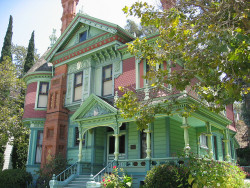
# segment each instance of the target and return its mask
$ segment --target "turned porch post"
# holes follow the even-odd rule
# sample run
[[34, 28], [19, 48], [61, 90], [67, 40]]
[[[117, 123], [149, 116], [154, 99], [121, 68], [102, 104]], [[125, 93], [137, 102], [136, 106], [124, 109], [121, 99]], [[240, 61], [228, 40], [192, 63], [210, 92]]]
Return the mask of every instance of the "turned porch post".
[[212, 142], [212, 137], [211, 124], [208, 122], [206, 122], [207, 132], [206, 137], [207, 135], [208, 144], [209, 154], [209, 158], [212, 159], [213, 157]]
[[188, 156], [189, 154], [190, 149], [191, 149], [189, 145], [189, 137], [188, 128], [190, 128], [190, 126], [188, 126], [187, 117], [182, 117], [183, 120], [181, 128], [185, 129], [184, 130], [184, 137], [185, 145], [184, 150], [186, 155]]
[[118, 161], [119, 151], [119, 134], [115, 134], [112, 136], [115, 136], [115, 150], [114, 154], [115, 158], [114, 157], [115, 161]]
[[114, 135], [113, 135], [115, 138], [115, 149], [114, 156], [116, 157], [113, 159], [117, 162], [118, 161], [119, 151], [119, 135], [120, 137], [119, 132], [119, 127], [117, 124], [117, 126], [114, 130]]
[[226, 161], [230, 161], [229, 146], [229, 131], [227, 128], [224, 132], [224, 135], [225, 139], [223, 140], [225, 148], [224, 147], [225, 151], [225, 157]]
[[147, 129], [143, 131], [147, 134], [146, 139], [147, 147], [146, 151], [147, 155], [146, 158], [149, 159], [151, 158], [151, 139], [150, 135], [151, 131], [150, 132], [150, 127], [149, 126], [151, 125], [148, 125], [148, 129]]

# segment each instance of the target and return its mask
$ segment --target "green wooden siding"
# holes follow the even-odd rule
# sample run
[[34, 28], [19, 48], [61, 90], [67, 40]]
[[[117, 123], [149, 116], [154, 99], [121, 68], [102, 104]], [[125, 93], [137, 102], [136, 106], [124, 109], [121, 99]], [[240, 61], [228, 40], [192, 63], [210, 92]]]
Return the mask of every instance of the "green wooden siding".
[[[170, 119], [170, 152], [171, 156], [175, 156], [182, 153], [185, 145], [184, 138], [184, 131], [182, 127], [181, 129], [182, 123], [172, 119]], [[197, 136], [196, 129], [192, 127], [191, 126], [188, 130], [189, 136], [189, 143], [191, 148], [191, 152], [197, 153]]]
[[160, 158], [167, 157], [166, 150], [167, 152], [167, 146], [166, 131], [167, 133], [166, 127], [166, 123], [165, 118], [160, 118], [155, 120], [153, 128], [153, 139], [151, 141], [153, 140], [153, 157], [156, 158]]
[[172, 119], [170, 119], [170, 156], [176, 156], [181, 153], [183, 152], [184, 145], [184, 132], [182, 128], [181, 127], [181, 122], [178, 122]]
[[93, 157], [95, 157], [95, 163], [101, 163], [101, 165], [104, 161], [104, 155], [106, 154], [106, 150], [105, 152], [104, 150], [106, 143], [105, 144], [106, 140], [106, 127], [97, 127], [99, 128], [95, 128], [95, 143], [94, 147], [95, 153]]
[[[128, 133], [128, 137], [127, 135], [128, 141], [128, 159], [135, 159], [139, 158], [139, 152], [138, 154], [139, 148], [139, 131], [137, 129], [137, 124], [136, 126], [135, 122], [130, 122], [128, 127], [127, 125]], [[131, 149], [130, 145], [135, 145], [136, 147], [136, 149]]]
[[[66, 46], [65, 49], [69, 48], [79, 43], [79, 37], [80, 33], [81, 33], [87, 30], [87, 28], [85, 27], [83, 27], [79, 29], [75, 34], [69, 41]], [[88, 36], [87, 40], [97, 36], [105, 32], [101, 30], [93, 27], [89, 27], [88, 32]]]

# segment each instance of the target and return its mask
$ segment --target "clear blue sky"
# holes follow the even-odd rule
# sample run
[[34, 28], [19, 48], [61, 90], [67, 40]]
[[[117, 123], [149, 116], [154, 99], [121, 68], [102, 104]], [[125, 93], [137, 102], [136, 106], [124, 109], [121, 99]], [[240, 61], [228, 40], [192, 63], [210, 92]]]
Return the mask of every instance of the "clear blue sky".
[[[38, 49], [38, 53], [40, 54], [44, 53], [49, 46], [50, 42], [49, 37], [52, 33], [54, 27], [57, 31], [57, 38], [60, 34], [61, 22], [62, 11], [61, 0], [0, 0], [0, 51], [2, 48], [3, 42], [6, 32], [9, 20], [9, 16], [12, 15], [13, 17], [13, 33], [12, 42], [15, 44], [22, 45], [27, 47], [31, 34], [34, 29], [35, 32], [35, 48]], [[86, 13], [91, 16], [108, 21], [112, 23], [120, 25], [122, 27], [124, 27], [126, 23], [126, 15], [122, 12], [122, 8], [126, 5], [129, 6], [137, 0], [79, 0], [77, 8], [77, 13], [81, 9]], [[152, 4], [157, 4], [158, 0], [144, 0]]]

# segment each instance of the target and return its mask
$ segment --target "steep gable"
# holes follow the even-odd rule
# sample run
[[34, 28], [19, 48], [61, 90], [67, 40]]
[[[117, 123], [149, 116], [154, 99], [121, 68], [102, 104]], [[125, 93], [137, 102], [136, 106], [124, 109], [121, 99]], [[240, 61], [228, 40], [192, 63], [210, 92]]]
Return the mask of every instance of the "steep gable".
[[[69, 53], [70, 50], [81, 46], [87, 46], [91, 44], [98, 44], [100, 38], [104, 39], [115, 40], [122, 44], [134, 40], [134, 37], [129, 33], [123, 29], [119, 26], [99, 19], [83, 14], [78, 13], [71, 23], [63, 33], [48, 53], [46, 57], [46, 60], [54, 62], [59, 59], [53, 58], [63, 53]], [[82, 41], [80, 39], [82, 33], [84, 34], [86, 31], [86, 39]]]
[[117, 113], [117, 109], [115, 108], [107, 102], [102, 99], [99, 97], [93, 94], [91, 94], [89, 98], [86, 99], [83, 103], [73, 115], [71, 118], [72, 121], [83, 121], [90, 118], [92, 119], [94, 118], [98, 118], [110, 116], [115, 116]]

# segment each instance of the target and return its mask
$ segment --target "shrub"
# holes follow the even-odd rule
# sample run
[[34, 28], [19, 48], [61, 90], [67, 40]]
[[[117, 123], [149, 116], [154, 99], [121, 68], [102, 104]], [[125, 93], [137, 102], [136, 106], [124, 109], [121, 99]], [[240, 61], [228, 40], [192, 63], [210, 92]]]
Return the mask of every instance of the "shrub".
[[57, 175], [66, 169], [67, 165], [68, 165], [68, 161], [65, 157], [60, 154], [57, 155], [53, 156], [52, 156], [50, 160], [37, 172], [39, 176], [36, 182], [36, 187], [41, 188], [49, 187], [49, 182], [52, 178], [53, 174]]
[[145, 183], [143, 187], [146, 188], [160, 188], [158, 187], [164, 188], [168, 188], [185, 187], [189, 187], [188, 183], [188, 179], [189, 173], [187, 168], [183, 165], [177, 166], [178, 165], [166, 164], [161, 164], [163, 165], [156, 166], [149, 171], [148, 172], [144, 182]]
[[245, 173], [237, 166], [233, 164], [226, 162], [221, 162], [207, 159], [203, 159], [190, 157], [189, 163], [188, 166], [190, 174], [189, 175], [188, 181], [190, 185], [194, 188], [199, 187], [222, 187], [239, 188], [244, 187], [244, 183]]
[[24, 188], [32, 182], [32, 175], [24, 170], [20, 169], [7, 169], [9, 170], [5, 170], [1, 172], [0, 173], [0, 187], [3, 188]]
[[114, 166], [111, 174], [105, 174], [103, 178], [102, 179], [101, 186], [107, 188], [128, 188], [132, 186], [132, 178], [126, 174], [124, 172], [122, 168], [116, 168], [116, 166]]
[[[155, 167], [148, 172], [144, 184], [145, 182], [144, 188], [157, 188], [159, 187], [164, 188], [187, 187], [197, 188], [206, 187], [222, 187], [239, 188], [244, 187], [244, 183], [245, 173], [237, 166], [233, 164], [226, 162], [221, 162], [207, 159], [203, 159], [192, 156], [190, 156], [189, 159], [185, 158], [185, 163], [179, 163], [179, 165], [175, 165], [165, 164]], [[179, 160], [183, 162], [183, 160]]]

